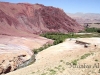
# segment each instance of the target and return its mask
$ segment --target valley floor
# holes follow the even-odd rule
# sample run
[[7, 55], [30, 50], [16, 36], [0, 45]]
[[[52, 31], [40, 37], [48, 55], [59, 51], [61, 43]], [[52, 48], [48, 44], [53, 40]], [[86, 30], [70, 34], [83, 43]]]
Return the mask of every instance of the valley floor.
[[[38, 53], [36, 57], [36, 62], [31, 65], [21, 69], [16, 70], [16, 71], [11, 72], [5, 75], [100, 75], [100, 57], [99, 59], [100, 55], [100, 38], [78, 38], [76, 39], [72, 38], [74, 39], [66, 39], [66, 41], [57, 45], [52, 46]], [[77, 41], [75, 40], [86, 42], [91, 44], [86, 48], [85, 49], [84, 45], [75, 43]]]

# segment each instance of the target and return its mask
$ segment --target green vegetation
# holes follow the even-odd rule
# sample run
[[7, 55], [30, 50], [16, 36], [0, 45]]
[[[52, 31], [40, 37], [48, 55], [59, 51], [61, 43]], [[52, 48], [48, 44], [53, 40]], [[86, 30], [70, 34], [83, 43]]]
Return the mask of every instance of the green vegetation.
[[82, 57], [81, 55], [81, 59], [85, 59], [87, 57], [91, 55], [91, 53], [87, 53], [88, 54], [84, 54]]
[[65, 70], [64, 66], [63, 68], [62, 66], [62, 70]]
[[57, 66], [60, 67], [62, 67], [62, 65]]
[[78, 60], [78, 59], [71, 62], [73, 65], [77, 65]]
[[44, 46], [37, 49], [32, 50], [34, 51], [34, 54], [36, 54], [41, 51], [51, 46], [52, 45], [47, 44], [49, 45], [44, 45]]
[[63, 60], [60, 60], [60, 62], [63, 62]]
[[47, 73], [42, 73], [44, 74], [40, 74], [43, 75], [47, 75]]
[[[53, 33], [49, 33], [41, 34], [40, 36], [48, 38], [54, 40], [53, 46], [54, 45], [56, 45], [63, 42], [64, 41], [66, 40], [64, 39], [71, 38], [69, 39], [74, 38], [79, 38], [80, 36], [80, 38], [93, 37], [100, 37], [100, 29], [94, 28], [88, 28], [88, 26], [85, 30], [85, 31], [82, 32], [92, 32], [92, 34], [81, 34], [83, 35], [72, 33], [65, 34], [63, 33], [55, 33], [51, 32]], [[51, 46], [52, 45], [43, 45], [45, 46], [38, 48], [40, 49], [35, 49], [33, 50], [35, 54], [36, 54], [41, 51]], [[94, 34], [94, 32], [95, 32], [95, 33]]]
[[32, 72], [33, 75], [35, 72]]
[[93, 23], [96, 24], [100, 24], [100, 23]]
[[[53, 46], [54, 45], [56, 45], [63, 42], [64, 41], [66, 40], [64, 39], [71, 38], [69, 39], [73, 38], [76, 38], [81, 37], [79, 38], [92, 37], [99, 37], [100, 35], [99, 33], [91, 34], [83, 34], [83, 35], [71, 33], [67, 34], [59, 33], [44, 33], [46, 34], [41, 34], [41, 36], [54, 40]], [[36, 54], [41, 51], [53, 45], [44, 45], [44, 46], [37, 49], [35, 49], [33, 50], [35, 54]], [[91, 29], [87, 29], [87, 31], [91, 31]], [[95, 30], [94, 29], [94, 31], [95, 31]]]
[[60, 67], [55, 67], [55, 69], [60, 70]]
[[98, 72], [99, 74], [100, 72], [100, 68]]
[[50, 74], [51, 75], [55, 75], [56, 73], [56, 71], [52, 69], [48, 71], [50, 71], [49, 75]]
[[88, 32], [98, 32], [99, 34], [100, 29], [96, 28], [92, 27], [94, 28], [86, 28], [85, 31]]
[[100, 33], [100, 28], [91, 27], [93, 28], [86, 27], [85, 30], [80, 32], [81, 34], [81, 32], [85, 33], [83, 32], [88, 33], [92, 33], [97, 32], [95, 33]]
[[[55, 40], [53, 44], [54, 45], [61, 43], [67, 38], [74, 38], [79, 36], [77, 35], [72, 34], [74, 33], [69, 34], [57, 33], [48, 33], [44, 34], [41, 34], [41, 36], [51, 39]], [[35, 54], [36, 54], [41, 51], [53, 45], [44, 45], [44, 46], [37, 49], [35, 49], [33, 50]]]
[[60, 62], [65, 63], [67, 63], [63, 61], [65, 60], [60, 60]]
[[41, 36], [54, 40], [55, 40], [54, 43], [54, 45], [61, 43], [64, 41], [65, 41], [66, 38], [74, 38], [81, 37], [81, 36], [85, 37], [88, 35], [91, 35], [89, 34], [88, 34], [85, 36], [86, 35], [77, 35], [73, 33], [66, 34], [60, 33], [47, 33], [45, 34], [41, 34]]
[[99, 60], [95, 59], [96, 62]]
[[88, 53], [83, 55], [78, 59], [76, 59], [71, 62], [73, 65], [77, 65], [77, 62], [82, 59], [84, 59], [91, 55], [93, 55], [93, 53]]
[[65, 67], [63, 65], [59, 64], [60, 65], [53, 67], [55, 68], [48, 68], [44, 70], [46, 71], [39, 75], [56, 75], [60, 72], [61, 74], [65, 69]]
[[57, 33], [48, 33], [44, 34], [41, 34], [41, 36], [54, 40], [55, 40], [54, 43], [54, 45], [61, 43], [67, 38], [75, 38], [76, 37], [73, 33], [69, 34]]
[[[85, 34], [81, 35], [73, 33], [64, 34], [62, 33], [48, 33], [44, 34], [41, 34], [41, 36], [54, 40], [55, 40], [54, 43], [54, 45], [61, 43], [64, 41], [66, 40], [64, 39], [71, 38], [76, 38], [81, 37], [79, 38], [92, 37], [96, 37], [100, 36], [100, 34], [95, 35], [93, 34]], [[91, 31], [91, 29], [87, 29], [87, 31]], [[95, 31], [95, 30], [94, 29], [94, 31]], [[96, 34], [96, 33], [95, 32], [95, 34]]]

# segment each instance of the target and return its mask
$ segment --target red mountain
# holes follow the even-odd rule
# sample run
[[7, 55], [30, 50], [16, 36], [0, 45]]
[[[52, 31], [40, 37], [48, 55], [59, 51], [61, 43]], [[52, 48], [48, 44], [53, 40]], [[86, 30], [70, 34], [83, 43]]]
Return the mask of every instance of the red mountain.
[[68, 16], [64, 12], [64, 11], [58, 8], [55, 8], [51, 6], [45, 6], [40, 4], [36, 4], [20, 3], [16, 4], [5, 2], [0, 2], [0, 34], [3, 35], [28, 35], [30, 33], [34, 34], [38, 34], [48, 32], [60, 32], [64, 33], [73, 32], [77, 32], [83, 29], [84, 28], [80, 25], [74, 20]]

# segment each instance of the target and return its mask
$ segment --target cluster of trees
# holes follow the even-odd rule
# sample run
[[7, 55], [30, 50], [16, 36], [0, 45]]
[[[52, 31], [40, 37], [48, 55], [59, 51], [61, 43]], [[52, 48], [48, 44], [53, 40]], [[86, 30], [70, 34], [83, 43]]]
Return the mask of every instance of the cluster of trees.
[[85, 32], [96, 32], [100, 33], [100, 28], [96, 28], [92, 27], [94, 28], [87, 28], [86, 27]]
[[51, 46], [53, 45], [51, 45], [47, 44], [49, 45], [44, 45], [44, 46], [37, 49], [35, 49], [33, 50], [34, 54], [36, 54], [41, 51]]
[[[70, 33], [66, 34], [62, 33], [43, 33], [45, 34], [41, 34], [40, 36], [48, 38], [54, 40], [53, 46], [54, 45], [56, 45], [63, 42], [64, 41], [66, 40], [64, 39], [71, 38], [75, 38], [79, 37], [83, 38], [88, 37], [93, 37], [95, 35], [90, 34], [78, 35], [74, 33]], [[43, 45], [45, 46], [38, 48], [40, 49], [35, 49], [33, 50], [35, 54], [36, 54], [41, 51], [53, 45]], [[96, 32], [100, 33], [100, 29], [94, 28], [87, 28], [86, 27], [85, 32]]]
[[93, 23], [96, 24], [100, 24], [100, 23]]
[[[72, 38], [77, 37], [73, 34], [75, 33], [66, 34], [62, 33], [44, 33], [46, 34], [41, 34], [41, 36], [54, 40], [53, 46], [54, 45], [61, 43], [67, 38]], [[51, 46], [53, 45], [51, 45], [47, 44], [49, 45], [44, 45], [44, 46], [37, 49], [35, 49], [32, 51], [36, 54], [41, 51]]]
[[[91, 23], [85, 23], [88, 25], [85, 26], [85, 30], [81, 32], [96, 32], [100, 33], [100, 28], [98, 28], [92, 27], [91, 29], [89, 24]], [[100, 23], [93, 23], [96, 24], [100, 24]]]
[[63, 33], [45, 33], [47, 34], [42, 34], [41, 36], [54, 40], [55, 40], [54, 43], [54, 45], [61, 43], [64, 41], [65, 41], [66, 38], [75, 38], [76, 36], [75, 37], [74, 33], [65, 34]]
[[[54, 45], [61, 43], [67, 38], [72, 38], [77, 37], [73, 34], [75, 33], [66, 34], [62, 33], [47, 33], [39, 35], [53, 40], [54, 40], [53, 46]], [[41, 51], [51, 46], [53, 45], [51, 45], [47, 44], [49, 45], [44, 45], [44, 46], [37, 49], [35, 49], [32, 51], [36, 54]]]
[[[79, 37], [83, 38], [88, 37], [93, 37], [95, 35], [90, 34], [78, 35], [74, 33], [70, 33], [66, 34], [62, 33], [44, 33], [46, 34], [41, 34], [41, 36], [54, 40], [54, 43], [52, 44], [56, 45], [63, 42], [64, 41], [66, 40], [64, 39], [71, 38], [75, 38]], [[100, 29], [96, 28], [86, 28], [84, 32], [96, 32], [100, 33]]]

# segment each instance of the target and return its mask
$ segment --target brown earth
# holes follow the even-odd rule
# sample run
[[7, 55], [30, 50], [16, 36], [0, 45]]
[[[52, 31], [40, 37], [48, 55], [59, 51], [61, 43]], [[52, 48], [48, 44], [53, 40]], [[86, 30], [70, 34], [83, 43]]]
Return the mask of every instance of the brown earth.
[[21, 65], [23, 65], [23, 68], [27, 63], [24, 62], [34, 62], [35, 60], [35, 56], [33, 52], [33, 50], [41, 47], [46, 44], [52, 44], [53, 42], [52, 40], [37, 36], [33, 37], [20, 37], [10, 36], [0, 35], [0, 74], [1, 74], [5, 73], [4, 74], [15, 70], [19, 68], [20, 68]]
[[[23, 64], [23, 63], [31, 58], [34, 54], [31, 50], [38, 48], [44, 45], [45, 44], [52, 44], [53, 42], [53, 40], [48, 39], [41, 37], [35, 34], [39, 34], [49, 32], [60, 32], [64, 33], [73, 32], [77, 32], [84, 29], [83, 27], [76, 22], [71, 18], [64, 13], [64, 11], [58, 8], [55, 8], [51, 6], [45, 6], [40, 4], [36, 4], [20, 3], [17, 4], [5, 2], [0, 2], [0, 57], [3, 57], [1, 58], [0, 59], [0, 74], [4, 73], [8, 73], [8, 72], [16, 70], [19, 67], [17, 66]], [[34, 58], [33, 60], [35, 60]]]
[[[64, 42], [54, 46], [52, 46], [38, 53], [36, 57], [36, 62], [33, 64], [27, 67], [11, 72], [5, 75], [100, 75], [100, 57], [99, 59], [100, 55], [100, 38], [79, 38], [75, 39], [73, 38], [72, 40], [68, 39]], [[75, 43], [76, 41], [77, 40], [81, 41], [86, 42], [91, 44], [86, 48], [85, 49], [84, 45]], [[72, 65], [72, 61], [76, 62], [74, 61], [77, 60], [77, 65]], [[81, 65], [84, 65], [85, 63], [85, 68], [84, 66], [82, 67]], [[84, 56], [84, 58], [83, 59], [80, 57]], [[96, 44], [96, 48], [95, 46]], [[89, 56], [86, 56], [87, 55]], [[92, 67], [89, 67], [90, 66]]]
[[83, 27], [81, 26], [71, 18], [64, 13], [64, 11], [58, 8], [57, 8], [50, 6], [45, 6], [40, 4], [36, 4], [20, 3], [17, 4], [5, 2], [0, 2], [0, 34], [3, 35], [12, 35], [25, 36], [25, 34], [28, 35], [28, 33], [33, 34], [33, 33], [38, 34], [48, 32], [60, 32], [64, 33], [73, 32], [77, 32], [83, 29]]

